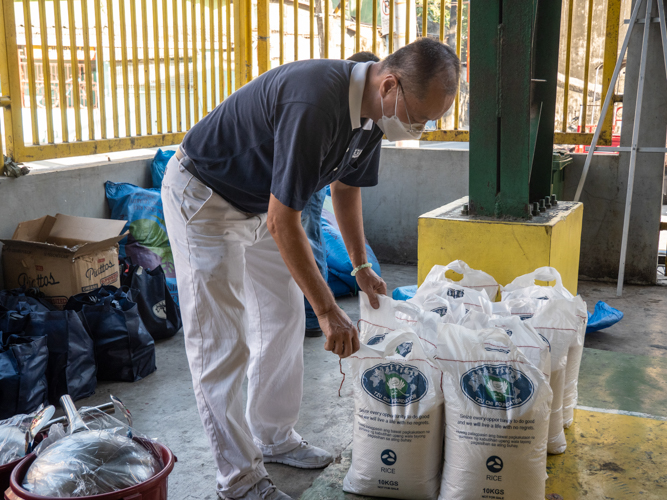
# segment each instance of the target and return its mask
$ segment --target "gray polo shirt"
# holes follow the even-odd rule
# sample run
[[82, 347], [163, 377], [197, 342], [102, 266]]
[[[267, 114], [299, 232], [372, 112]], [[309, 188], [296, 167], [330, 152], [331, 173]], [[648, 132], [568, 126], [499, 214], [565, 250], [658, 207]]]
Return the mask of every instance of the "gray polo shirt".
[[360, 109], [367, 68], [374, 63], [356, 63], [339, 60], [307, 60], [284, 65], [267, 72], [236, 91], [193, 127], [185, 137], [182, 146], [194, 166], [193, 174], [241, 211], [253, 213], [266, 213], [271, 193], [285, 205], [299, 211], [303, 209], [314, 192], [337, 180], [351, 186], [365, 187], [377, 185], [382, 132], [370, 119], [361, 124]]

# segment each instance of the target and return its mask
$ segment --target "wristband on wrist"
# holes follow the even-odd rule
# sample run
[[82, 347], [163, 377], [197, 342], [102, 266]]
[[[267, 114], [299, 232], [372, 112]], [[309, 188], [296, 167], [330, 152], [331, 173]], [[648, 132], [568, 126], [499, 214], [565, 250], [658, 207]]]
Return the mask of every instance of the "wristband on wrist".
[[370, 263], [365, 263], [361, 265], [356, 267], [351, 273], [351, 276], [355, 277], [357, 273], [361, 270], [367, 268], [372, 267], [372, 264]]

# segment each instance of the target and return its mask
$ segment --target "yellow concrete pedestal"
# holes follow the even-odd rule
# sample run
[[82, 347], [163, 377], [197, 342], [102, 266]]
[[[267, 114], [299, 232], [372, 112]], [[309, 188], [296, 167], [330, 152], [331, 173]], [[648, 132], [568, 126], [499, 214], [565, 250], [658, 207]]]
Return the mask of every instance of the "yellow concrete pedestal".
[[583, 204], [572, 202], [560, 202], [554, 207], [529, 220], [493, 218], [461, 215], [462, 206], [468, 203], [468, 196], [422, 215], [419, 220], [418, 263], [418, 277], [420, 286], [434, 264], [445, 265], [456, 259], [463, 260], [473, 268], [482, 270], [490, 274], [503, 286], [519, 276], [531, 272], [540, 267], [549, 266], [556, 268], [562, 276], [564, 286], [573, 294], [577, 293], [578, 274], [583, 210]]

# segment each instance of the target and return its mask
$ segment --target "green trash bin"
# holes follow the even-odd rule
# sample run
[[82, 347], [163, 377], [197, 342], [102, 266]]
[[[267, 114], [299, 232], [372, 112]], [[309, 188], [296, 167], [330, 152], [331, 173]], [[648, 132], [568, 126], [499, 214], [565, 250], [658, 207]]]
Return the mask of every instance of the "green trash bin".
[[554, 151], [552, 159], [552, 178], [551, 193], [556, 195], [558, 200], [562, 200], [564, 196], [563, 192], [564, 188], [565, 171], [564, 168], [571, 163], [572, 163], [573, 159], [569, 153], [564, 151]]

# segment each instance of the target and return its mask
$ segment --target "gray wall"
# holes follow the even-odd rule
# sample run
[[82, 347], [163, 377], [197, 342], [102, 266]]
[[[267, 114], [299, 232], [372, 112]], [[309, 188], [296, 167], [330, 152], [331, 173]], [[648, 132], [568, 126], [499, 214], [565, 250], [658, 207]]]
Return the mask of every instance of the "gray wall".
[[385, 147], [382, 149], [379, 186], [362, 189], [365, 233], [373, 249], [380, 260], [398, 263], [417, 263], [418, 216], [446, 204], [468, 194], [468, 151], [459, 149], [434, 149]]
[[[396, 263], [417, 263], [418, 219], [420, 215], [464, 196], [468, 191], [468, 150], [456, 144], [457, 149], [406, 148], [386, 147], [382, 150], [379, 186], [362, 189], [365, 232], [380, 261]], [[128, 182], [145, 187], [150, 186], [150, 157], [109, 162], [89, 166], [32, 171], [28, 176], [17, 179], [0, 177], [0, 197], [3, 216], [0, 220], [0, 237], [10, 239], [18, 222], [58, 213], [104, 218], [109, 216], [104, 190], [104, 181]], [[584, 212], [580, 274], [599, 279], [615, 279], [618, 269], [627, 169], [620, 168], [622, 157], [610, 156], [595, 156], [582, 197]], [[654, 283], [660, 208], [660, 199], [656, 200], [653, 191], [660, 197], [661, 185], [655, 168], [649, 171], [638, 172], [633, 208], [633, 218], [626, 276], [629, 282]], [[566, 169], [566, 198], [572, 199], [583, 165], [585, 155], [575, 155], [575, 162]]]
[[[59, 213], [70, 215], [100, 218], [109, 218], [109, 213], [104, 188], [104, 181], [127, 182], [144, 187], [151, 187], [150, 164], [152, 156], [77, 167], [50, 169], [35, 169], [26, 176], [14, 179], [0, 176], [0, 205], [3, 213], [0, 219], [0, 238], [7, 239], [11, 238], [19, 222]], [[2, 270], [0, 265], [0, 283], [2, 283]]]

